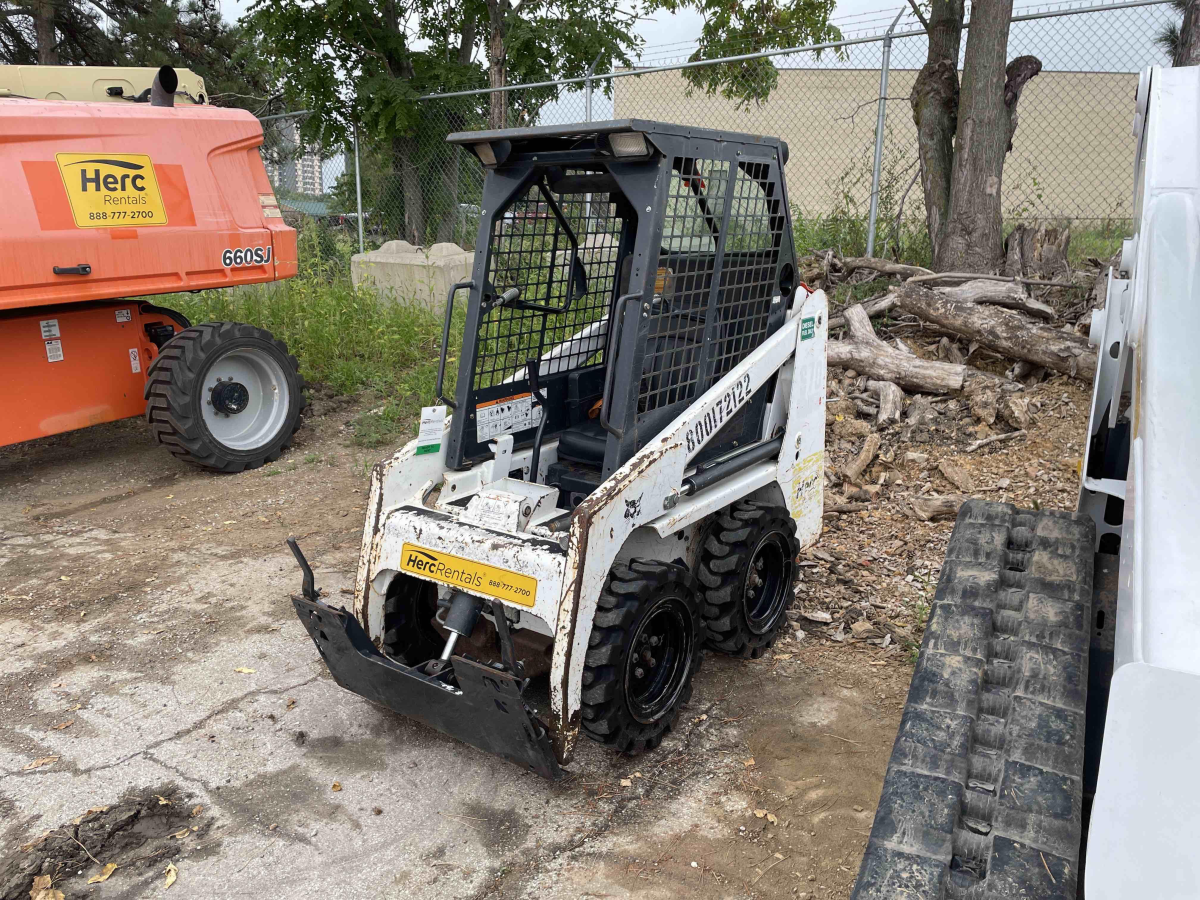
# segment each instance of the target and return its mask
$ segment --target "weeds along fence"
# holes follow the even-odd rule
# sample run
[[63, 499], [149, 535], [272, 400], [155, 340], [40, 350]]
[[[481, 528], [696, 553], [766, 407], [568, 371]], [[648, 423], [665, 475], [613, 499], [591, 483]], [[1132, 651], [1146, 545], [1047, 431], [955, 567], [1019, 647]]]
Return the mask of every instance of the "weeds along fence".
[[[843, 30], [843, 40], [823, 45], [705, 60], [692, 59], [686, 48], [675, 56], [645, 54], [637, 66], [561, 81], [504, 88], [508, 127], [563, 124], [621, 118], [657, 119], [693, 126], [779, 136], [790, 144], [786, 176], [800, 247], [835, 246], [854, 252], [923, 256], [923, 198], [918, 184], [917, 141], [908, 98], [927, 51], [927, 37], [907, 6], [885, 30], [863, 34]], [[1070, 220], [1079, 236], [1120, 237], [1132, 204], [1134, 141], [1130, 130], [1139, 71], [1147, 65], [1170, 63], [1157, 38], [1177, 16], [1167, 0], [1145, 0], [1086, 6], [1063, 4], [1015, 10], [1007, 56], [1035, 55], [1044, 68], [1026, 87], [1018, 106], [1019, 123], [1006, 165], [1002, 190], [1006, 217], [1011, 221]], [[483, 171], [469, 151], [444, 143], [450, 132], [487, 128], [492, 90], [432, 94], [419, 101], [420, 123], [410, 135], [384, 143], [366, 138], [345, 147], [305, 148], [295, 139], [295, 113], [265, 121], [268, 166], [286, 215], [312, 218], [354, 242], [369, 249], [394, 238], [426, 245], [445, 240], [470, 249], [476, 236]]]

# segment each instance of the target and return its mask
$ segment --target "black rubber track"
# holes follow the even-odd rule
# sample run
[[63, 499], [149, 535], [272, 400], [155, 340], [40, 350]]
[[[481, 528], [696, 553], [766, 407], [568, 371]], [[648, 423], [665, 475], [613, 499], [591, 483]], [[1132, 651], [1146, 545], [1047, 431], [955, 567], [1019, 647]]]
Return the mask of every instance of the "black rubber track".
[[[692, 679], [702, 660], [704, 635], [695, 580], [686, 568], [675, 564], [642, 559], [632, 559], [627, 563], [614, 566], [599, 598], [585, 661], [582, 695], [582, 728], [590, 738], [631, 755], [654, 749], [674, 726], [692, 691]], [[639, 622], [655, 599], [672, 592], [686, 601], [692, 620], [692, 661], [676, 700], [656, 721], [646, 724], [635, 719], [629, 709], [622, 681], [631, 642]]]
[[[267, 331], [243, 323], [215, 322], [190, 327], [178, 333], [165, 345], [148, 369], [144, 394], [146, 401], [146, 418], [153, 436], [173, 455], [192, 464], [229, 474], [259, 467], [278, 458], [289, 446], [302, 421], [301, 414], [307, 403], [304, 393], [306, 385], [300, 376], [296, 358], [290, 355], [286, 346]], [[248, 342], [262, 349], [272, 348], [287, 373], [292, 400], [289, 418], [273, 442], [251, 451], [232, 450], [220, 444], [203, 424], [200, 405], [204, 400], [199, 389], [204, 374], [211, 362], [234, 342]]]
[[786, 619], [786, 610], [791, 606], [793, 585], [787, 587], [788, 595], [774, 625], [762, 634], [755, 633], [748, 624], [743, 603], [743, 594], [751, 556], [763, 536], [772, 531], [781, 532], [790, 544], [793, 579], [795, 570], [794, 561], [799, 551], [795, 522], [785, 508], [757, 501], [742, 500], [720, 513], [709, 530], [700, 554], [697, 576], [703, 587], [703, 615], [708, 634], [708, 646], [737, 657], [757, 659], [775, 643]]
[[962, 507], [951, 539], [852, 900], [1075, 900], [1081, 835], [1082, 774], [1095, 530], [1092, 520], [1058, 511], [1024, 511], [1010, 505], [971, 500]]

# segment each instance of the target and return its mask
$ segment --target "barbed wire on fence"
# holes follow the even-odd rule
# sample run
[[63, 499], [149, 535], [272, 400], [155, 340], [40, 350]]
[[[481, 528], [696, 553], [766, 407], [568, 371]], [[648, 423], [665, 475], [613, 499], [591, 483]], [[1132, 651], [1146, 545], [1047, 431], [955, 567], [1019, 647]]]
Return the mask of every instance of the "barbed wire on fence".
[[[893, 33], [882, 129], [877, 126], [884, 33], [854, 37], [828, 44], [713, 59], [643, 65], [578, 79], [505, 87], [509, 127], [577, 123], [592, 120], [635, 118], [782, 137], [791, 149], [785, 174], [798, 233], [810, 222], [836, 222], [857, 240], [865, 222], [877, 179], [880, 248], [893, 253], [902, 221], [920, 222], [924, 216], [922, 191], [914, 186], [917, 162], [916, 133], [908, 98], [927, 51], [927, 36], [911, 16]], [[1018, 126], [1005, 169], [1003, 189], [1005, 217], [1014, 222], [1041, 219], [1123, 223], [1131, 214], [1134, 143], [1130, 129], [1138, 72], [1147, 65], [1169, 63], [1156, 38], [1175, 15], [1167, 0], [1139, 0], [1096, 6], [1056, 3], [1018, 9], [1010, 27], [1009, 56], [1036, 55], [1044, 66], [1021, 95]], [[365, 245], [372, 248], [397, 238], [423, 245], [446, 241], [471, 249], [478, 226], [483, 170], [469, 151], [444, 143], [447, 133], [487, 128], [490, 99], [488, 90], [429, 95], [419, 102], [419, 126], [403, 138], [380, 142], [364, 136], [358, 148], [361, 210], [355, 192], [353, 147], [315, 148], [300, 145], [297, 117], [273, 117], [264, 142], [264, 158], [282, 206], [353, 234], [361, 217]], [[876, 141], [880, 147], [879, 177], [872, 179]]]

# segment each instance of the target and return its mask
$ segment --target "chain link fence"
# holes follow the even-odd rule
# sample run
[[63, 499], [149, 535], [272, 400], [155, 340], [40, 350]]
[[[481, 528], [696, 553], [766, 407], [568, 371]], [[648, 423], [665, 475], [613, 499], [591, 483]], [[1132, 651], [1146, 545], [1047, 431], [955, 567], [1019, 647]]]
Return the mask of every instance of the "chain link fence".
[[[905, 220], [919, 229], [925, 211], [917, 176], [917, 139], [908, 97], [928, 50], [925, 33], [906, 6], [887, 33], [851, 34], [835, 44], [690, 62], [688, 46], [643, 58], [641, 66], [580, 79], [505, 88], [509, 128], [628, 118], [656, 119], [691, 126], [779, 136], [790, 144], [786, 180], [798, 228], [811, 221], [852, 222], [864, 238], [873, 185], [877, 182], [879, 227], [884, 245]], [[1026, 86], [1018, 107], [1019, 123], [1004, 171], [1004, 212], [1010, 221], [1063, 220], [1121, 231], [1131, 212], [1134, 145], [1131, 126], [1138, 74], [1146, 65], [1170, 63], [1156, 39], [1176, 15], [1166, 0], [1080, 7], [1066, 4], [1015, 11], [1007, 56], [1034, 55], [1042, 61], [1042, 72]], [[487, 128], [491, 91], [432, 95], [419, 102], [420, 122], [410, 135], [385, 143], [365, 139], [360, 143], [361, 213], [357, 204], [353, 174], [354, 147], [304, 151], [293, 162], [270, 162], [276, 152], [295, 146], [294, 117], [275, 117], [264, 152], [283, 208], [320, 219], [354, 239], [360, 215], [366, 249], [397, 238], [424, 245], [445, 241], [472, 248], [478, 223], [483, 170], [464, 148], [444, 143], [448, 133]], [[859, 24], [879, 30], [894, 13], [861, 19]], [[885, 95], [881, 99], [881, 73], [890, 54]]]
[[326, 240], [340, 239], [345, 242], [353, 242], [356, 250], [359, 213], [354, 176], [354, 145], [325, 147], [305, 142], [301, 136], [301, 128], [308, 113], [290, 112], [259, 118], [265, 135], [261, 152], [265, 166], [286, 222], [294, 227], [302, 228], [307, 224], [320, 224]]

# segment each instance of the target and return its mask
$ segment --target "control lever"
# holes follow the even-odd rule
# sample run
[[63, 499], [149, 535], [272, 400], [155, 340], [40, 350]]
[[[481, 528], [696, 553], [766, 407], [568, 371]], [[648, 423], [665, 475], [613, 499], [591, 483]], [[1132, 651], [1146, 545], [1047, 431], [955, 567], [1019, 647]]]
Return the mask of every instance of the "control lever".
[[502, 293], [492, 304], [492, 308], [498, 308], [514, 302], [519, 298], [521, 291], [519, 287], [513, 287]]
[[527, 359], [526, 366], [527, 378], [531, 391], [541, 410], [541, 417], [535, 433], [531, 459], [529, 483], [537, 483], [539, 470], [542, 440], [547, 419], [547, 409], [548, 397], [541, 393], [539, 379], [540, 361], [535, 358]]

